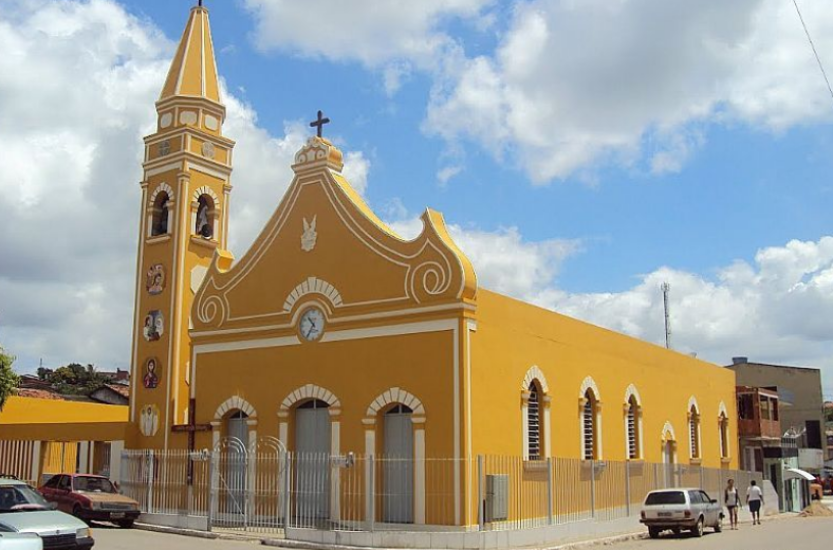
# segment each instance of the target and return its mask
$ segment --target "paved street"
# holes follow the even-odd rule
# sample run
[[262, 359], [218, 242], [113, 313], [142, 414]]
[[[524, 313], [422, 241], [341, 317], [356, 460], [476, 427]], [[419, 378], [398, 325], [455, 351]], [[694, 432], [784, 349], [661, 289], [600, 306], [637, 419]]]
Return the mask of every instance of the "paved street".
[[[701, 540], [685, 535], [676, 538], [669, 534], [658, 540], [640, 540], [611, 545], [614, 550], [650, 549], [657, 550], [672, 548], [680, 550], [718, 550], [749, 549], [760, 550], [794, 548], [799, 540], [801, 550], [828, 550], [833, 532], [833, 518], [792, 518], [779, 520], [766, 521], [763, 525], [754, 527], [749, 524], [742, 524], [739, 531], [725, 531], [719, 534], [708, 532]], [[94, 534], [96, 541], [96, 550], [146, 550], [150, 548], [169, 550], [244, 550], [258, 543], [205, 539], [137, 530], [123, 530], [108, 528], [103, 525], [94, 525]]]
[[833, 518], [796, 518], [768, 520], [758, 527], [747, 523], [741, 524], [738, 531], [726, 530], [719, 534], [708, 531], [701, 540], [685, 534], [675, 537], [669, 533], [664, 535], [658, 540], [639, 540], [614, 545], [610, 548], [617, 550], [651, 549], [662, 550], [673, 548], [679, 550], [716, 550], [739, 549], [770, 550], [792, 548], [801, 548], [801, 550], [818, 550], [830, 548], [833, 531]]

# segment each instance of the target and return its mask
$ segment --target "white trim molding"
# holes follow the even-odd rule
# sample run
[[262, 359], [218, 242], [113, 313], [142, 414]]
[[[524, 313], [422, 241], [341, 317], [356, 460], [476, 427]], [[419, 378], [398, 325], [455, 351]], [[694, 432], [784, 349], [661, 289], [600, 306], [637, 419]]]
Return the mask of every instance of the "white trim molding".
[[335, 308], [343, 305], [343, 300], [338, 290], [331, 284], [323, 280], [313, 276], [308, 278], [293, 289], [287, 297], [282, 308], [284, 312], [291, 312], [295, 304], [303, 297], [309, 294], [315, 293], [320, 294], [327, 298]]
[[542, 370], [537, 365], [533, 365], [528, 370], [525, 375], [521, 385], [521, 391], [527, 391], [532, 381], [537, 380], [541, 387], [542, 392], [546, 395], [549, 394], [548, 384], [545, 376]]
[[401, 404], [410, 408], [414, 415], [425, 416], [425, 409], [421, 401], [412, 394], [398, 387], [392, 387], [376, 397], [366, 411], [366, 417], [375, 417], [379, 411], [392, 404]]
[[591, 376], [587, 376], [583, 381], [578, 395], [580, 399], [583, 399], [587, 390], [592, 389], [594, 396], [597, 401], [601, 401], [601, 396], [597, 386], [594, 380]]
[[214, 191], [208, 186], [201, 186], [195, 190], [192, 196], [192, 202], [198, 202], [201, 196], [206, 195], [210, 197], [214, 202], [215, 208], [219, 203], [219, 199]]
[[[661, 441], [664, 442], [671, 441], [675, 442], [677, 441], [675, 433], [673, 426], [670, 421], [666, 421], [664, 425], [662, 430]], [[665, 436], [670, 435], [670, 438]]]
[[727, 408], [724, 402], [722, 400], [719, 404], [718, 419], [720, 419], [721, 415], [726, 417], [727, 421], [729, 417]]
[[175, 195], [173, 190], [168, 184], [163, 182], [156, 186], [156, 187], [152, 193], [148, 202], [149, 207], [154, 208], [157, 196], [162, 192], [165, 192], [168, 196], [169, 201], [175, 201]]
[[687, 406], [687, 412], [690, 412], [692, 405], [695, 409], [697, 414], [699, 415], [700, 413], [700, 408], [696, 398], [693, 394], [689, 399]]
[[229, 398], [218, 407], [215, 413], [214, 419], [218, 421], [222, 419], [228, 411], [239, 410], [244, 413], [250, 418], [255, 418], [257, 415], [256, 409], [243, 398], [238, 395]]
[[337, 409], [341, 408], [340, 400], [330, 391], [322, 387], [312, 384], [307, 384], [293, 391], [282, 401], [279, 412], [287, 412], [298, 402], [308, 399], [317, 399], [326, 402], [332, 408]]

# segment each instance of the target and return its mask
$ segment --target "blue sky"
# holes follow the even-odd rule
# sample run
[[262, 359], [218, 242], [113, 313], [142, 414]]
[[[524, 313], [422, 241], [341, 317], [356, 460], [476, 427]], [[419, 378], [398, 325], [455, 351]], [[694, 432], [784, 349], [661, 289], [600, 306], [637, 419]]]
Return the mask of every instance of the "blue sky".
[[[393, 97], [386, 94], [380, 74], [358, 62], [305, 58], [292, 51], [264, 52], [254, 45], [253, 15], [239, 2], [208, 1], [220, 72], [228, 85], [257, 110], [259, 123], [277, 135], [287, 120], [308, 121], [320, 107], [335, 122], [326, 129], [371, 157], [373, 169], [367, 197], [377, 209], [397, 199], [412, 213], [429, 206], [442, 211], [450, 222], [492, 230], [505, 226], [517, 226], [528, 239], [570, 238], [586, 240], [584, 252], [571, 258], [558, 277], [562, 288], [578, 292], [621, 291], [633, 285], [633, 277], [665, 265], [705, 274], [738, 258], [751, 261], [757, 249], [795, 239], [815, 240], [829, 231], [833, 184], [828, 178], [833, 166], [833, 136], [829, 118], [780, 131], [743, 125], [704, 124], [705, 143], [679, 173], [655, 175], [641, 158], [631, 167], [592, 165], [592, 175], [574, 174], [536, 186], [513, 161], [501, 162], [472, 143], [464, 144], [464, 170], [443, 186], [436, 178], [447, 144], [421, 130], [431, 85], [430, 76], [415, 73]], [[123, 3], [132, 14], [150, 19], [171, 38], [178, 39], [189, 2], [146, 0]], [[447, 28], [475, 53], [493, 48], [495, 39], [462, 23]], [[826, 93], [821, 75], [817, 73], [818, 95]]]
[[[674, 339], [676, 348], [724, 364], [735, 354], [765, 361], [833, 368], [833, 338], [825, 320], [833, 314], [833, 246], [829, 214], [833, 200], [833, 104], [791, 3], [778, 0], [704, 0], [700, 2], [641, 0], [568, 2], [564, 0], [427, 0], [423, 2], [310, 0], [304, 4], [271, 0], [206, 0], [229, 110], [226, 134], [237, 141], [231, 248], [239, 258], [289, 184], [291, 154], [311, 131], [306, 125], [320, 108], [334, 121], [325, 130], [346, 153], [355, 185], [386, 220], [405, 233], [414, 232], [417, 216], [427, 205], [443, 212], [486, 287], [654, 342], [662, 342], [661, 281], [671, 281]], [[76, 361], [112, 368], [129, 365], [129, 349], [141, 137], [151, 129], [155, 99], [193, 2], [182, 0], [9, 0], [0, 14], [0, 72], [0, 141], [13, 144], [11, 169], [0, 175], [0, 207], [8, 213], [0, 224], [0, 253], [10, 261], [0, 264], [0, 342], [19, 356], [20, 368], [30, 371], [41, 357], [51, 366]], [[833, 6], [819, 0], [799, 2], [824, 62], [833, 65]], [[48, 198], [59, 180], [70, 191], [58, 205]], [[57, 216], [67, 216], [65, 235], [55, 236], [51, 226]], [[64, 243], [50, 258], [37, 253], [57, 240]]]

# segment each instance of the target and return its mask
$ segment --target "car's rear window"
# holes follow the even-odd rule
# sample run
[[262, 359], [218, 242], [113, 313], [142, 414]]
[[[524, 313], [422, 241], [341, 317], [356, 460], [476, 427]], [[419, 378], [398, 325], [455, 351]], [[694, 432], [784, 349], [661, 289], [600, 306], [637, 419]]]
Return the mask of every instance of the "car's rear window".
[[681, 504], [685, 504], [686, 501], [684, 493], [680, 491], [666, 491], [651, 493], [647, 496], [645, 503], [647, 505], [658, 505]]

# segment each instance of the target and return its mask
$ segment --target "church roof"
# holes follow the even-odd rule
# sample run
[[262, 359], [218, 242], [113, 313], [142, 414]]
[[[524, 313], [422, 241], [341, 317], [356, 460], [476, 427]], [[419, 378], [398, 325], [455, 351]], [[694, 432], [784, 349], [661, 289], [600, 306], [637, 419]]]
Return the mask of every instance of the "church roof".
[[210, 28], [208, 10], [200, 5], [191, 9], [187, 24], [178, 47], [159, 99], [164, 100], [174, 96], [195, 97], [203, 98], [220, 103], [218, 78], [212, 38]]

